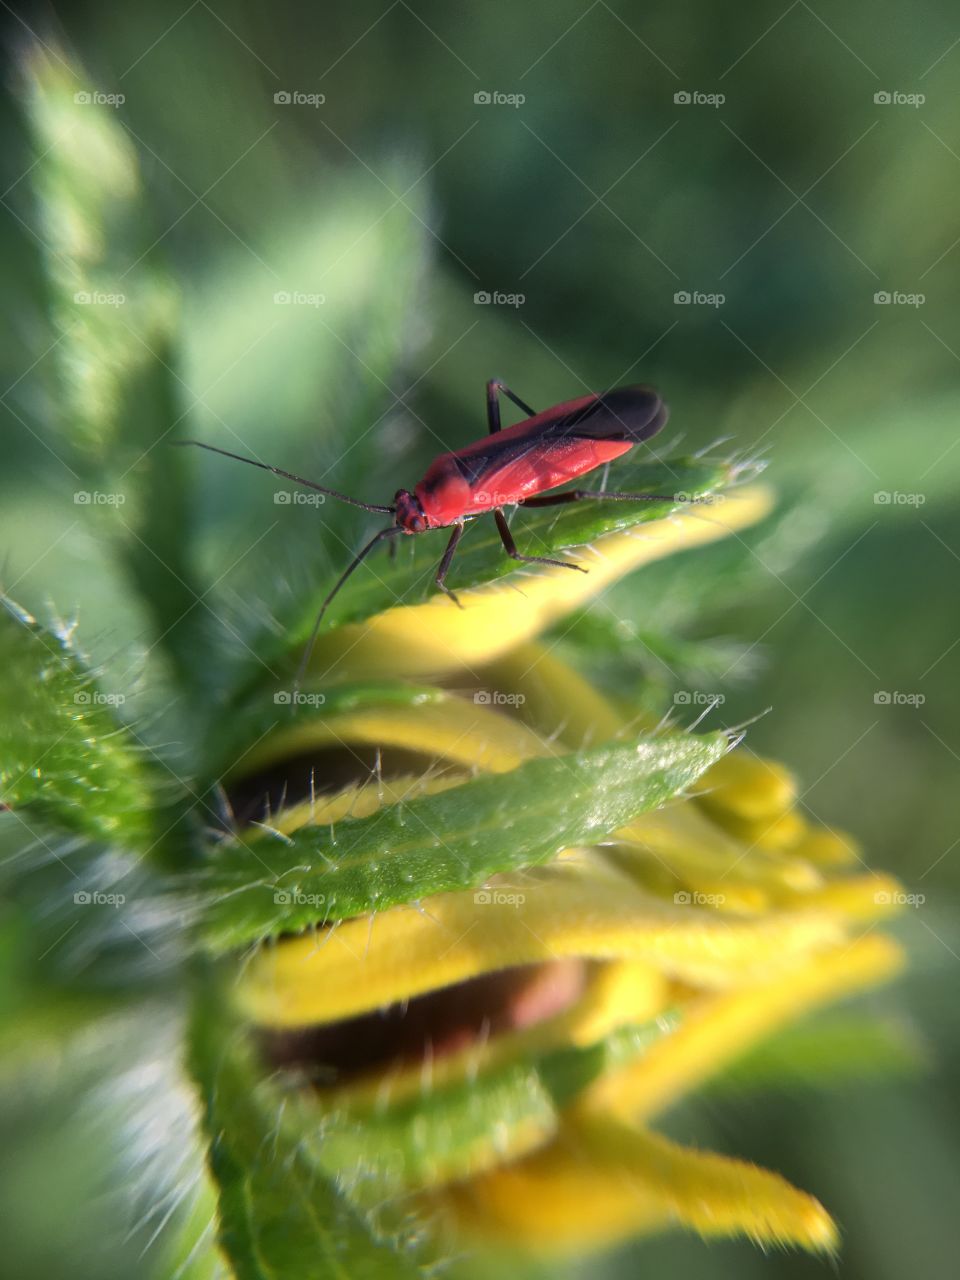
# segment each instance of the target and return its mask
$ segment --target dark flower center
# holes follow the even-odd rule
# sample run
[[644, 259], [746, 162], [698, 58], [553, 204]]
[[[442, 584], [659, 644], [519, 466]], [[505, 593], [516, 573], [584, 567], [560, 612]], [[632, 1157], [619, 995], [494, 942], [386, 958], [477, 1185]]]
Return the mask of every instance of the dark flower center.
[[261, 1033], [265, 1052], [272, 1066], [302, 1070], [318, 1084], [328, 1085], [381, 1069], [424, 1061], [425, 1056], [437, 1059], [504, 1032], [523, 1030], [561, 1013], [581, 998], [587, 979], [588, 965], [580, 959], [565, 959], [542, 964], [510, 968], [461, 982], [382, 1009], [332, 1023], [301, 1030]]

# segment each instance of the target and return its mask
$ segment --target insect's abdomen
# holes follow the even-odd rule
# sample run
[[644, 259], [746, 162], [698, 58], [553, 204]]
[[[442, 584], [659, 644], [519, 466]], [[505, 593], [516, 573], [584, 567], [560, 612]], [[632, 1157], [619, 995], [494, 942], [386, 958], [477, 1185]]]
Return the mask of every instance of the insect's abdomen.
[[444, 454], [435, 459], [414, 491], [432, 528], [448, 525], [465, 516], [479, 514], [500, 506], [509, 505], [571, 481], [629, 451], [633, 446], [633, 441], [573, 438], [549, 443], [539, 442], [519, 454], [487, 468], [472, 485], [465, 477], [455, 454]]
[[430, 527], [437, 527], [536, 495], [565, 484], [628, 452], [632, 447], [656, 434], [667, 420], [668, 409], [652, 387], [633, 386], [573, 399], [435, 459], [415, 491]]
[[469, 513], [474, 514], [502, 505], [508, 505], [567, 483], [622, 455], [633, 447], [632, 441], [588, 440], [574, 439], [551, 444], [510, 460], [501, 467], [493, 470], [478, 483], [471, 496]]

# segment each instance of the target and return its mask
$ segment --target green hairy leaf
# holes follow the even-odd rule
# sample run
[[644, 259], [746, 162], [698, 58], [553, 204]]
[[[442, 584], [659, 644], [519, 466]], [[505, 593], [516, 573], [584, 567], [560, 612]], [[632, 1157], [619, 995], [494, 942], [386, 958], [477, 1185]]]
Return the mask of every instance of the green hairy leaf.
[[497, 1126], [528, 1133], [533, 1146], [556, 1128], [563, 1107], [602, 1072], [640, 1058], [653, 1044], [676, 1028], [680, 1018], [662, 1016], [645, 1023], [623, 1027], [595, 1044], [529, 1052], [513, 1062], [437, 1085], [430, 1084], [387, 1106], [380, 1099], [368, 1104], [336, 1105], [300, 1092], [287, 1099], [291, 1120], [305, 1136], [304, 1150], [321, 1169], [356, 1179], [356, 1191], [369, 1199], [415, 1187], [422, 1187], [465, 1176], [498, 1160], [496, 1145]]
[[76, 510], [110, 535], [119, 560], [152, 614], [159, 640], [184, 672], [196, 662], [201, 612], [188, 549], [190, 510], [183, 480], [185, 460], [165, 443], [173, 424], [182, 418], [175, 350], [178, 301], [173, 285], [152, 252], [159, 235], [152, 225], [134, 143], [110, 105], [89, 101], [85, 72], [57, 57], [34, 51], [28, 74], [29, 121], [39, 156], [32, 177], [38, 201], [52, 316], [60, 336], [52, 352], [58, 377], [56, 395], [59, 411], [46, 426], [55, 453], [70, 474]]
[[312, 1166], [299, 1149], [299, 1143], [284, 1132], [272, 1107], [277, 1104], [261, 1083], [249, 1048], [215, 1011], [212, 1000], [200, 1006], [191, 1031], [190, 1065], [201, 1095], [203, 1124], [209, 1143], [209, 1168], [219, 1191], [219, 1242], [239, 1280], [271, 1280], [294, 1275], [302, 1280], [379, 1280], [386, 1275], [413, 1280], [423, 1274], [411, 1252], [404, 1253], [401, 1237], [382, 1234], [340, 1194], [333, 1179]]
[[391, 806], [367, 818], [341, 821], [334, 829], [306, 827], [284, 840], [268, 833], [248, 836], [220, 847], [202, 879], [205, 933], [215, 950], [244, 945], [268, 935], [387, 908], [436, 893], [471, 887], [494, 873], [543, 862], [572, 846], [596, 842], [645, 811], [657, 807], [695, 780], [729, 748], [724, 733], [701, 735], [666, 733], [558, 757], [528, 761], [509, 773], [482, 777], [442, 793]]
[[24, 821], [35, 819], [60, 830], [133, 847], [143, 843], [150, 828], [149, 791], [143, 755], [117, 716], [112, 694], [103, 692], [64, 636], [57, 636], [5, 598], [0, 621], [0, 801], [16, 813], [24, 809]]

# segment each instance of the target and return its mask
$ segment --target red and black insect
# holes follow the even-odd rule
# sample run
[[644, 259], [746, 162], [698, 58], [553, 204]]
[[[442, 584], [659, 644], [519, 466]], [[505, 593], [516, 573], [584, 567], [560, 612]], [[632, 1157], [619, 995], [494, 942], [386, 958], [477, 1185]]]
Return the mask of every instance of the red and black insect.
[[[673, 500], [673, 496], [579, 489], [545, 493], [611, 461], [657, 433], [667, 421], [668, 409], [655, 390], [642, 384], [572, 399], [537, 414], [499, 379], [487, 383], [488, 436], [462, 448], [437, 456], [413, 491], [398, 489], [392, 506], [366, 503], [276, 467], [197, 441], [183, 441], [266, 470], [367, 511], [393, 515], [396, 522], [374, 535], [355, 556], [322, 603], [301, 668], [303, 672], [327, 608], [349, 577], [378, 543], [401, 533], [417, 534], [441, 527], [453, 530], [435, 575], [436, 586], [460, 604], [444, 581], [467, 520], [492, 512], [507, 555], [518, 561], [558, 566], [588, 572], [572, 561], [519, 553], [502, 510], [506, 506], [544, 507], [588, 499], [611, 501]], [[505, 395], [528, 416], [512, 426], [501, 430], [499, 393]]]

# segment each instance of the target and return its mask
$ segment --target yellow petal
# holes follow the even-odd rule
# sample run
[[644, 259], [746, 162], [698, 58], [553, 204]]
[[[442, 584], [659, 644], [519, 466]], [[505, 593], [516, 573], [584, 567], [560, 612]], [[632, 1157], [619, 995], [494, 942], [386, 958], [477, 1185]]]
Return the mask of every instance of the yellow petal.
[[833, 1251], [837, 1245], [837, 1229], [820, 1203], [776, 1175], [744, 1162], [683, 1147], [660, 1136], [595, 1117], [575, 1125], [564, 1125], [558, 1138], [547, 1147], [507, 1167], [486, 1174], [448, 1190], [446, 1200], [462, 1229], [543, 1254], [568, 1254], [607, 1246], [641, 1233], [678, 1225], [708, 1236], [746, 1235], [761, 1244], [798, 1245], [813, 1250]]
[[436, 694], [414, 705], [383, 704], [378, 706], [363, 706], [309, 719], [271, 734], [243, 758], [242, 771], [246, 775], [279, 761], [317, 749], [363, 744], [398, 748], [493, 772], [506, 771], [535, 756], [553, 753], [553, 747], [530, 727], [490, 707], [450, 695]]
[[759, 485], [732, 492], [723, 504], [707, 509], [699, 508], [602, 537], [591, 547], [578, 549], [578, 557], [590, 571], [584, 575], [564, 568], [543, 569], [516, 582], [505, 580], [459, 593], [463, 609], [438, 594], [421, 604], [393, 607], [362, 622], [335, 628], [317, 638], [310, 673], [326, 682], [381, 678], [385, 669], [400, 678], [436, 676], [462, 668], [477, 668], [531, 638], [635, 568], [681, 550], [707, 544], [760, 520], [772, 508], [771, 494]]
[[594, 1044], [622, 1026], [646, 1022], [665, 1010], [667, 999], [668, 985], [663, 975], [648, 961], [623, 960], [606, 962], [597, 966], [585, 998], [567, 1015], [566, 1028], [567, 1043], [583, 1046]]
[[577, 1107], [641, 1120], [659, 1112], [787, 1022], [794, 1020], [813, 1008], [889, 978], [903, 966], [902, 949], [888, 937], [872, 935], [809, 958], [774, 979], [728, 993], [703, 999], [699, 1007], [693, 1006], [678, 1029], [665, 1040], [654, 1044], [643, 1058], [594, 1083], [578, 1101]]
[[870, 921], [898, 914], [906, 903], [907, 897], [900, 882], [890, 875], [869, 873], [864, 875], [830, 880], [818, 889], [803, 894], [784, 892], [775, 895], [777, 904], [788, 909], [808, 908], [835, 912], [849, 921]]
[[634, 857], [640, 856], [640, 849], [665, 863], [680, 876], [698, 882], [702, 879], [729, 883], [732, 889], [739, 886], [762, 890], [765, 895], [780, 889], [805, 890], [819, 887], [823, 882], [822, 874], [805, 860], [774, 855], [764, 850], [751, 848], [733, 838], [690, 803], [671, 803], [662, 809], [643, 815], [617, 834], [619, 839], [639, 847]]
[[237, 990], [242, 1007], [256, 1022], [273, 1027], [301, 1026], [344, 1018], [496, 970], [571, 956], [593, 959], [631, 959], [649, 962], [666, 974], [700, 986], [726, 988], [796, 963], [797, 955], [842, 939], [841, 925], [825, 914], [801, 913], [742, 920], [657, 900], [589, 851], [575, 851], [565, 861], [529, 871], [498, 892], [450, 893], [430, 897], [423, 910], [400, 906], [372, 918], [351, 919], [331, 928], [269, 945], [252, 957]]
[[744, 819], [730, 813], [722, 817], [713, 815], [724, 826], [726, 830], [748, 847], [770, 852], [792, 852], [805, 836], [808, 824], [797, 810], [789, 810], [774, 817], [754, 820]]
[[797, 797], [796, 779], [782, 765], [743, 751], [730, 754], [719, 761], [702, 778], [703, 793], [698, 802], [709, 812], [725, 815], [730, 814], [747, 821], [771, 820], [791, 808]]
[[818, 828], [809, 828], [791, 852], [796, 856], [825, 868], [843, 866], [862, 861], [859, 852], [859, 846], [852, 836], [834, 829]]
[[539, 643], [531, 642], [517, 646], [481, 671], [480, 687], [517, 695], [516, 713], [524, 722], [548, 734], [555, 733], [559, 742], [573, 749], [614, 738], [624, 726], [626, 719], [615, 706], [578, 673]]
[[469, 775], [462, 772], [452, 772], [434, 777], [409, 775], [380, 780], [374, 779], [352, 785], [332, 795], [322, 795], [281, 810], [270, 822], [270, 828], [285, 835], [290, 835], [306, 826], [318, 826], [338, 822], [347, 817], [358, 818], [369, 816], [385, 805], [405, 802], [422, 795], [433, 795], [452, 788], [467, 780]]

